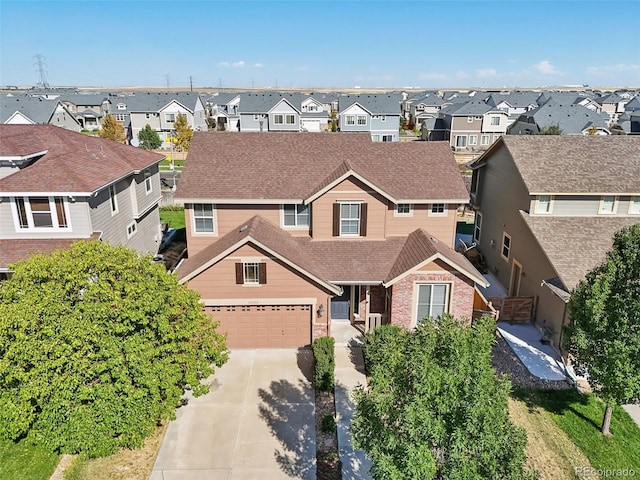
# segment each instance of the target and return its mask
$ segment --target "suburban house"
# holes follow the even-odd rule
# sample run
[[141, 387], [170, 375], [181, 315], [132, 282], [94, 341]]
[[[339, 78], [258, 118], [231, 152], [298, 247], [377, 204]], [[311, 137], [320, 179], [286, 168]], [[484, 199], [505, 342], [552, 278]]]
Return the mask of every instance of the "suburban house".
[[560, 127], [563, 135], [585, 135], [589, 134], [606, 135], [611, 134], [608, 126], [609, 118], [608, 114], [594, 111], [580, 104], [566, 104], [558, 103], [554, 97], [538, 107], [523, 114], [509, 127], [508, 135], [519, 135], [524, 134], [528, 135], [540, 133], [543, 129], [554, 126]]
[[465, 103], [455, 103], [440, 110], [439, 117], [442, 119], [447, 138], [452, 149], [457, 153], [470, 153], [483, 151], [501, 136], [505, 134], [508, 124], [508, 113], [496, 107], [489, 105], [482, 101], [477, 100]]
[[[133, 145], [137, 145], [139, 132], [148, 124], [156, 131], [162, 141], [166, 142], [167, 138], [175, 135], [174, 124], [179, 114], [185, 116], [187, 122], [194, 131], [207, 130], [206, 118], [204, 106], [198, 93], [192, 92], [163, 92], [159, 93], [143, 92], [113, 101], [115, 108], [116, 120], [119, 111], [126, 111], [130, 118], [126, 125], [129, 139]], [[165, 142], [164, 148], [169, 145]]]
[[247, 132], [264, 132], [305, 131], [318, 132], [328, 130], [329, 115], [323, 108], [323, 104], [315, 98], [299, 93], [275, 93], [256, 93], [242, 94], [240, 98], [239, 110], [240, 122], [240, 131]]
[[474, 238], [490, 272], [504, 288], [508, 297], [531, 297], [534, 306], [531, 316], [537, 325], [547, 329], [555, 346], [561, 346], [561, 326], [567, 323], [567, 302], [572, 291], [591, 269], [600, 264], [611, 245], [614, 233], [623, 227], [640, 222], [640, 138], [629, 136], [522, 136], [503, 136], [472, 164], [471, 202], [476, 212]]
[[365, 94], [361, 95], [339, 95], [338, 122], [340, 132], [369, 132], [372, 140], [376, 142], [399, 142], [399, 133], [401, 110], [401, 96], [392, 94]]
[[116, 245], [125, 245], [144, 254], [157, 252], [161, 239], [159, 212], [158, 206], [161, 198], [158, 164], [164, 156], [97, 137], [91, 137], [50, 125], [0, 125], [0, 276], [8, 276], [11, 263], [24, 259], [34, 252], [46, 252], [65, 247], [77, 240], [95, 238]]
[[79, 132], [82, 126], [71, 111], [60, 101], [56, 99], [48, 99], [38, 96], [8, 94], [1, 97], [0, 106], [0, 124], [26, 125], [41, 124], [48, 124]]
[[240, 98], [239, 93], [222, 92], [206, 97], [205, 105], [208, 110], [208, 116], [215, 118], [217, 130], [239, 130], [240, 126], [239, 122], [240, 120], [238, 109]]
[[95, 94], [79, 94], [75, 93], [70, 95], [65, 95], [60, 98], [61, 103], [74, 115], [83, 129], [91, 131], [102, 128], [102, 120], [106, 114], [110, 111], [110, 103], [107, 95]]
[[513, 123], [520, 115], [536, 108], [540, 105], [536, 102], [540, 96], [540, 92], [530, 91], [516, 91], [512, 92], [494, 93], [487, 98], [486, 103], [499, 109], [507, 112], [509, 116], [509, 123]]
[[472, 318], [476, 283], [487, 286], [484, 279], [464, 256], [454, 251], [457, 207], [468, 202], [468, 193], [447, 142], [372, 143], [370, 133], [233, 133], [195, 132], [175, 200], [185, 205], [188, 256], [175, 270], [179, 280], [200, 293], [204, 307], [220, 324], [231, 347], [297, 347], [309, 344], [314, 338], [330, 334], [332, 321], [348, 321], [373, 326], [389, 322], [410, 327], [426, 317], [448, 312], [457, 317]]

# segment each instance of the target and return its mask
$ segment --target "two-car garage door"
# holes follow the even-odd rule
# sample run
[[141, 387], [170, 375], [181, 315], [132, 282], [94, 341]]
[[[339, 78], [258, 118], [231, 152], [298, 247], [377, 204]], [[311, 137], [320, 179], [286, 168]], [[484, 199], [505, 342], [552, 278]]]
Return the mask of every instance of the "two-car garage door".
[[220, 322], [219, 331], [227, 334], [227, 347], [232, 348], [282, 348], [301, 347], [311, 344], [311, 305], [245, 305], [243, 306], [225, 306], [207, 307], [206, 311], [211, 314], [216, 321]]

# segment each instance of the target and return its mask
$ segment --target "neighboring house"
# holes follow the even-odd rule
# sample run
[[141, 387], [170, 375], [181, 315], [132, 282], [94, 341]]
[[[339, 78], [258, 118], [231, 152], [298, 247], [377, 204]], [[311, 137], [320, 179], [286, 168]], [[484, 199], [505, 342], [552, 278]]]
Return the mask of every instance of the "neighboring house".
[[616, 93], [597, 98], [595, 100], [602, 108], [603, 112], [609, 115], [609, 125], [615, 124], [622, 113], [625, 113], [625, 106], [629, 99], [623, 97]]
[[625, 112], [618, 118], [617, 125], [625, 134], [630, 135], [640, 135], [640, 110], [635, 113], [629, 113]]
[[527, 91], [512, 91], [514, 92], [495, 93], [490, 95], [486, 102], [487, 104], [495, 107], [501, 110], [506, 111], [509, 117], [509, 124], [513, 123], [520, 115], [536, 108], [540, 105], [537, 102], [541, 92]]
[[0, 276], [10, 272], [9, 264], [26, 258], [33, 252], [47, 252], [67, 246], [75, 240], [97, 238], [115, 245], [126, 245], [144, 254], [157, 252], [161, 238], [158, 204], [161, 198], [158, 164], [164, 156], [97, 137], [91, 137], [49, 125], [0, 125]]
[[129, 121], [126, 125], [129, 139], [133, 145], [137, 145], [139, 132], [148, 124], [157, 132], [165, 147], [169, 145], [166, 141], [168, 137], [175, 136], [174, 124], [179, 114], [185, 116], [187, 122], [194, 131], [207, 131], [207, 126], [204, 105], [198, 93], [192, 92], [141, 92], [113, 101], [117, 121], [118, 112], [127, 112], [129, 116]]
[[442, 108], [452, 104], [451, 102], [447, 102], [434, 95], [428, 95], [415, 100], [410, 103], [409, 111], [408, 115], [410, 124], [416, 126], [421, 126], [426, 119], [439, 118], [439, 113]]
[[369, 132], [374, 142], [399, 142], [399, 133], [402, 95], [392, 94], [364, 94], [360, 95], [339, 95], [338, 121], [340, 132]]
[[102, 129], [102, 120], [106, 114], [110, 111], [110, 103], [106, 95], [94, 94], [73, 94], [71, 95], [66, 95], [60, 98], [61, 103], [73, 114], [80, 124], [82, 129], [92, 131]]
[[245, 132], [309, 131], [316, 132], [327, 130], [329, 115], [323, 108], [323, 104], [315, 98], [299, 93], [283, 93], [274, 92], [270, 93], [241, 94], [239, 107], [240, 123], [240, 131]]
[[441, 109], [439, 115], [442, 120], [450, 146], [456, 153], [477, 152], [483, 151], [506, 132], [508, 121], [508, 113], [479, 100], [463, 103], [456, 103]]
[[562, 131], [562, 135], [586, 135], [590, 134], [609, 135], [610, 131], [608, 126], [609, 118], [608, 114], [594, 111], [580, 104], [568, 104], [558, 103], [553, 97], [544, 104], [519, 116], [518, 120], [509, 127], [508, 135], [534, 135], [539, 134], [541, 130], [557, 125]]
[[209, 132], [195, 134], [174, 200], [185, 204], [188, 256], [175, 270], [180, 282], [199, 292], [205, 308], [221, 325], [231, 347], [297, 347], [309, 344], [314, 338], [330, 334], [332, 321], [365, 322], [369, 325], [392, 322], [409, 328], [426, 316], [449, 312], [458, 317], [472, 317], [475, 282], [486, 285], [485, 280], [464, 257], [453, 250], [457, 207], [468, 202], [468, 195], [451, 151], [445, 142], [416, 142], [381, 144], [372, 142], [369, 133], [231, 133], [222, 135]]
[[504, 287], [509, 296], [535, 297], [534, 321], [540, 326], [546, 327], [553, 333], [553, 343], [557, 348], [561, 343], [561, 326], [567, 323], [567, 302], [572, 291], [589, 271], [604, 260], [606, 251], [611, 247], [614, 233], [623, 227], [640, 221], [640, 138], [621, 136], [504, 136], [472, 164], [473, 174], [471, 188], [472, 204], [476, 212], [474, 239], [487, 264], [489, 270]]
[[44, 124], [48, 124], [53, 125], [78, 132], [82, 129], [81, 125], [70, 110], [64, 104], [58, 100], [51, 100], [37, 96], [8, 94], [1, 97], [0, 106], [0, 124], [19, 124], [23, 125]]
[[236, 93], [221, 92], [207, 98], [205, 103], [209, 111], [209, 115], [215, 119], [218, 130], [231, 130], [236, 131], [240, 129], [240, 118], [238, 110], [240, 99], [240, 94]]

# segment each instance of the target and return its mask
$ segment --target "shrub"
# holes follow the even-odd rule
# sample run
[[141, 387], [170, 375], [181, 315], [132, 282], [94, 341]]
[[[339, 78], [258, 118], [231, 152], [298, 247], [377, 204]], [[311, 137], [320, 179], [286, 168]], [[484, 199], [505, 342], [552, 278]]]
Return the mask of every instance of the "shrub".
[[329, 392], [333, 390], [334, 384], [335, 355], [334, 350], [335, 340], [331, 337], [320, 337], [315, 340], [312, 345], [315, 360], [314, 377], [315, 387], [322, 391]]
[[335, 419], [332, 415], [328, 414], [327, 414], [322, 417], [321, 422], [321, 429], [323, 433], [331, 433], [335, 431], [336, 427], [336, 423]]

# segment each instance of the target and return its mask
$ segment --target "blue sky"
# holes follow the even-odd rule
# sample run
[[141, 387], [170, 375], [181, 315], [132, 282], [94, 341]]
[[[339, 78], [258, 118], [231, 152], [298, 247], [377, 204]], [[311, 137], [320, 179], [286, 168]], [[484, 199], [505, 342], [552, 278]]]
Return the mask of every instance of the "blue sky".
[[34, 55], [45, 57], [48, 83], [54, 86], [115, 86], [188, 87], [191, 75], [194, 87], [233, 87], [326, 88], [337, 87], [390, 88], [527, 87], [561, 85], [640, 86], [640, 34], [636, 26], [640, 13], [640, 1], [529, 1], [521, 0], [499, 1], [293, 1], [127, 1], [109, 0], [58, 1], [0, 0], [0, 85], [35, 85], [40, 79]]

